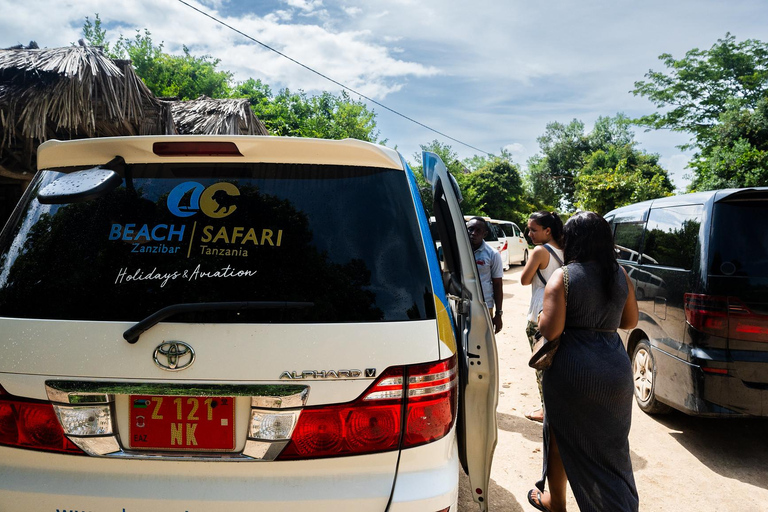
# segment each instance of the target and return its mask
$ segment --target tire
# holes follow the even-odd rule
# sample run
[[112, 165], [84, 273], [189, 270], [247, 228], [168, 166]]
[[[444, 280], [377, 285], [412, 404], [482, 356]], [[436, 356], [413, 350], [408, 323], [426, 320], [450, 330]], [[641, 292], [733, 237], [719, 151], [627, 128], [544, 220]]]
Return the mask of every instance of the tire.
[[527, 248], [524, 252], [523, 259], [522, 259], [520, 264], [521, 266], [525, 266], [527, 264], [528, 258], [528, 252]]
[[648, 340], [642, 339], [636, 344], [632, 358], [632, 369], [634, 384], [634, 392], [637, 403], [641, 410], [648, 414], [663, 414], [669, 412], [671, 408], [657, 400], [655, 395], [656, 371], [654, 358]]

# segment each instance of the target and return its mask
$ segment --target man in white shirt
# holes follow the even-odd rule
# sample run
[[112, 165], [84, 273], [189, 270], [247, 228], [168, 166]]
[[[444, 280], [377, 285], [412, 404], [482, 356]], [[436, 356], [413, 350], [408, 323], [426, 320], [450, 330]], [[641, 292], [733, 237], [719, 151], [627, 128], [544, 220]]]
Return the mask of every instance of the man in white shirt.
[[503, 326], [502, 317], [503, 285], [502, 287], [503, 267], [500, 254], [485, 243], [484, 238], [489, 232], [489, 226], [482, 217], [472, 217], [467, 224], [467, 228], [470, 241], [474, 254], [482, 286], [485, 302], [492, 317], [496, 333], [500, 332]]

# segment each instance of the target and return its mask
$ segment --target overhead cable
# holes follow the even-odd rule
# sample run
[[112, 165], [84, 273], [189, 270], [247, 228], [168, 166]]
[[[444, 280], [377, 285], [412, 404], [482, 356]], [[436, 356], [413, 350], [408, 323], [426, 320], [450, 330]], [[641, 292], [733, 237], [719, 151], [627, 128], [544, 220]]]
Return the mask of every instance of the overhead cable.
[[183, 0], [178, 0], [179, 2], [205, 16], [229, 29], [300, 66], [313, 73], [356, 95], [360, 96], [370, 102], [426, 129], [438, 134], [448, 139], [490, 156], [492, 154], [448, 135], [395, 110], [322, 73], [308, 66], [247, 34], [210, 14], [190, 4]]

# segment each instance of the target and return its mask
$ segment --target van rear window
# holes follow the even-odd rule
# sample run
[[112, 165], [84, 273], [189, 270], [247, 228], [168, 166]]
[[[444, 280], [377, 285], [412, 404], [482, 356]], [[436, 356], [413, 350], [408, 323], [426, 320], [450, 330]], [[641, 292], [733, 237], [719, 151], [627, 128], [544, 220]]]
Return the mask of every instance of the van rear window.
[[[309, 309], [200, 312], [171, 317], [169, 321], [214, 322], [362, 322], [418, 320], [435, 317], [433, 295], [423, 243], [405, 173], [395, 170], [352, 167], [275, 164], [151, 164], [126, 166], [123, 184], [103, 197], [85, 202], [59, 205], [41, 205], [32, 193], [16, 226], [8, 227], [0, 240], [0, 317], [119, 321], [137, 321], [162, 308], [182, 303], [280, 301], [315, 303]], [[41, 187], [63, 175], [60, 171], [42, 171]]]
[[768, 277], [768, 225], [765, 220], [768, 215], [768, 200], [758, 200], [723, 202], [714, 203], [713, 226], [710, 243], [711, 244], [710, 275], [729, 275], [753, 277]]

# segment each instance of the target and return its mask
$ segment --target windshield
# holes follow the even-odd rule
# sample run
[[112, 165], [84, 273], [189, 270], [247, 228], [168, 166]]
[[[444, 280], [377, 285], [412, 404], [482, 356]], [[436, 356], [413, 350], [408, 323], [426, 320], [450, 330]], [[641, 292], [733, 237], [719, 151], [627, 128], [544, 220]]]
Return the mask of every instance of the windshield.
[[711, 259], [710, 274], [756, 277], [768, 277], [768, 225], [765, 220], [768, 210], [768, 200], [739, 200], [735, 201], [716, 203], [714, 207], [713, 226], [711, 237], [712, 254]]
[[[137, 321], [166, 306], [183, 303], [253, 301], [313, 302], [312, 308], [294, 310], [204, 311], [175, 316], [170, 321], [221, 322], [358, 322], [415, 320], [435, 317], [433, 296], [423, 243], [404, 171], [351, 167], [273, 164], [149, 164], [127, 166], [122, 186], [97, 199], [75, 204], [41, 205], [32, 193], [19, 221], [0, 239], [0, 316], [29, 318]], [[61, 172], [43, 171], [39, 188], [62, 176]]]

